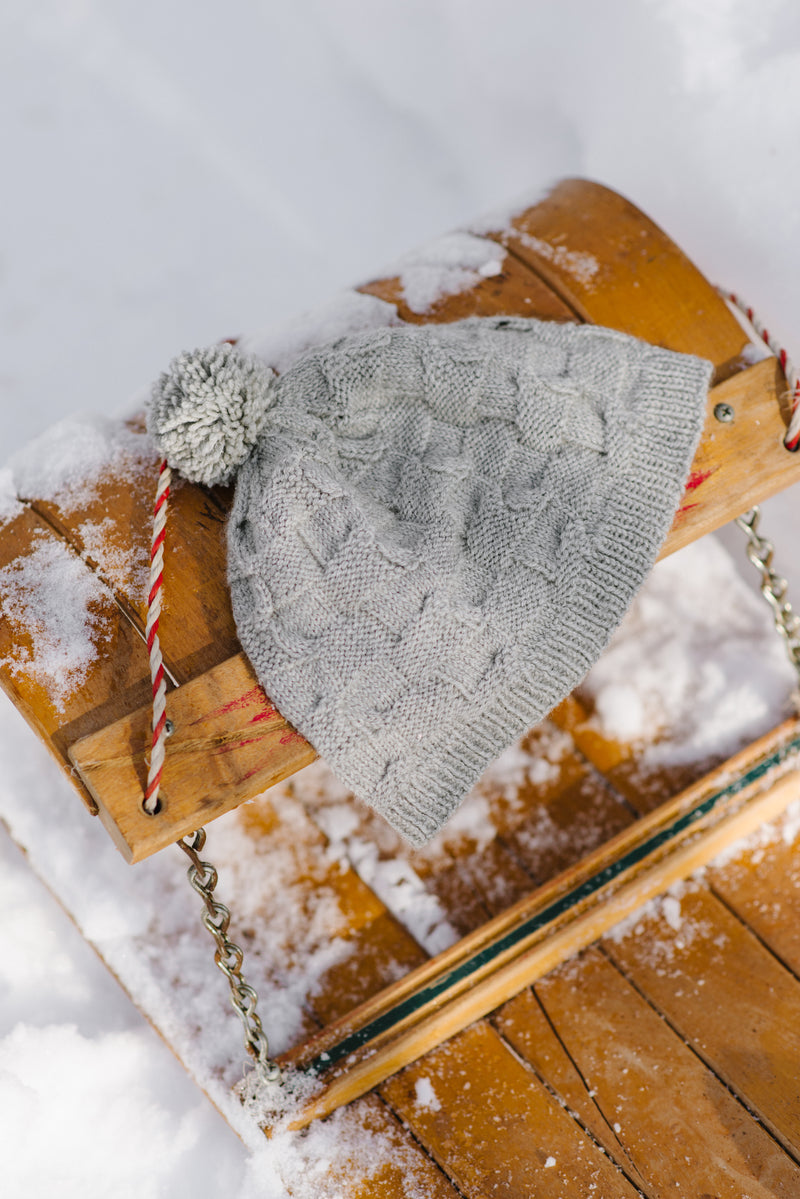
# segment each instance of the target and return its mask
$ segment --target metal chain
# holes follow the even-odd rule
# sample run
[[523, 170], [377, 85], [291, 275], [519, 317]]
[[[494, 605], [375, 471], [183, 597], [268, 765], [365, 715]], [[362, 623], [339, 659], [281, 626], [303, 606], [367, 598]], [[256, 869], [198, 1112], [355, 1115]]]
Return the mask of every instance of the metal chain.
[[267, 1081], [281, 1080], [282, 1074], [280, 1066], [270, 1058], [268, 1040], [257, 1011], [258, 996], [253, 987], [247, 983], [242, 973], [243, 950], [227, 936], [231, 915], [227, 907], [213, 898], [213, 893], [218, 881], [217, 871], [212, 864], [199, 858], [206, 841], [205, 830], [200, 828], [188, 837], [182, 838], [176, 843], [189, 859], [188, 877], [192, 887], [202, 898], [206, 909], [202, 917], [203, 925], [213, 937], [217, 946], [213, 960], [229, 981], [232, 1004], [243, 1024], [247, 1051], [255, 1058], [260, 1075]]
[[786, 597], [788, 588], [787, 582], [773, 568], [772, 563], [774, 551], [773, 545], [758, 532], [761, 513], [760, 508], [754, 507], [734, 521], [747, 537], [747, 558], [761, 574], [761, 591], [772, 610], [776, 630], [784, 641], [790, 659], [800, 680], [800, 620]]

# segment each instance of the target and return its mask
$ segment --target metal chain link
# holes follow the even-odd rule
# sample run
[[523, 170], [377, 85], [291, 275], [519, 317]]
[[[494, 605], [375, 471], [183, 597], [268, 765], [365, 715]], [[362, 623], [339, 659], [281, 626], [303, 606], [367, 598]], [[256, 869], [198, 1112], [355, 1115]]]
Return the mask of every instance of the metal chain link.
[[755, 507], [737, 518], [735, 522], [747, 537], [747, 556], [752, 565], [761, 573], [760, 591], [772, 609], [776, 630], [784, 641], [790, 659], [800, 680], [800, 618], [795, 613], [787, 598], [788, 583], [772, 567], [774, 546], [758, 532], [761, 513], [760, 508]]
[[215, 963], [229, 981], [232, 1004], [243, 1024], [247, 1051], [255, 1058], [260, 1075], [267, 1081], [281, 1080], [282, 1075], [280, 1066], [270, 1058], [268, 1040], [257, 1011], [258, 997], [253, 987], [247, 983], [242, 973], [243, 950], [228, 937], [231, 915], [227, 907], [213, 898], [213, 893], [218, 881], [217, 871], [212, 864], [199, 858], [206, 841], [205, 829], [200, 828], [188, 837], [181, 838], [176, 844], [189, 858], [188, 878], [192, 887], [202, 898], [206, 909], [202, 917], [203, 925], [213, 937], [217, 946], [214, 956]]

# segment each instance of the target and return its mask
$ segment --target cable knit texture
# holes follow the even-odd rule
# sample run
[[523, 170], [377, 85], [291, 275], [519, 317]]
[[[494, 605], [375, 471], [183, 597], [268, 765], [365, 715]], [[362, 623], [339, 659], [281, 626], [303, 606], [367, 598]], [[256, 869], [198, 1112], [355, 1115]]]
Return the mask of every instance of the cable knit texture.
[[417, 847], [436, 833], [489, 762], [569, 693], [596, 660], [651, 567], [673, 518], [703, 422], [711, 364], [646, 344], [612, 330], [520, 319], [472, 319], [445, 326], [403, 327], [370, 331], [309, 351], [272, 384], [257, 443], [239, 471], [228, 531], [230, 587], [239, 637], [268, 695], [348, 785]]

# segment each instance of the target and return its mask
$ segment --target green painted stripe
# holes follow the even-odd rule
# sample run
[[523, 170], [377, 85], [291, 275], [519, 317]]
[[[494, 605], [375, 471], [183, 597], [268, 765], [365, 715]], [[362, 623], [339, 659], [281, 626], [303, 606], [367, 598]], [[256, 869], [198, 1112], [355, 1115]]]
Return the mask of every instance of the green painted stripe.
[[310, 1072], [319, 1073], [329, 1068], [440, 996], [549, 923], [561, 916], [699, 821], [724, 800], [730, 798], [757, 781], [800, 749], [800, 736], [771, 754], [745, 774], [710, 796], [620, 858], [602, 869], [555, 901], [426, 986], [352, 1033], [312, 1060], [306, 1068]]

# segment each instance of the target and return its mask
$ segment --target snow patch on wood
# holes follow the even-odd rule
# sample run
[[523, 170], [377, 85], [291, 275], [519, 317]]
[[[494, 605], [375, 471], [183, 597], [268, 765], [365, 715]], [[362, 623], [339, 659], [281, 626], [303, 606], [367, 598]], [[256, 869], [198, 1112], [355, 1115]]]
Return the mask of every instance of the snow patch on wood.
[[470, 290], [483, 279], [501, 273], [506, 250], [496, 242], [467, 233], [457, 232], [442, 237], [399, 259], [383, 272], [386, 276], [399, 276], [403, 299], [414, 313], [426, 314], [440, 300], [447, 296]]
[[39, 681], [49, 694], [57, 710], [63, 712], [69, 696], [82, 683], [98, 653], [98, 642], [102, 634], [105, 613], [114, 600], [108, 589], [64, 543], [42, 534], [34, 543], [32, 552], [0, 569], [0, 604], [7, 619], [27, 631], [31, 645], [18, 642], [2, 663], [13, 673], [23, 672]]

